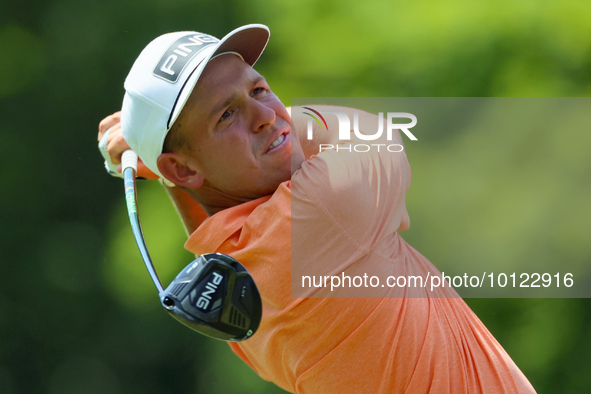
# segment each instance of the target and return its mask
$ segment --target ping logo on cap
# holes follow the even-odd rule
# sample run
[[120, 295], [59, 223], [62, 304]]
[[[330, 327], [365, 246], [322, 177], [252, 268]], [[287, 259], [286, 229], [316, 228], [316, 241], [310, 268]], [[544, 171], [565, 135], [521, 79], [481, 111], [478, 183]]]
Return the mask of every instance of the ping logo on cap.
[[171, 83], [176, 83], [180, 74], [185, 67], [194, 56], [208, 46], [220, 41], [214, 37], [204, 34], [192, 34], [180, 38], [173, 43], [167, 50], [161, 58], [154, 69], [153, 74]]

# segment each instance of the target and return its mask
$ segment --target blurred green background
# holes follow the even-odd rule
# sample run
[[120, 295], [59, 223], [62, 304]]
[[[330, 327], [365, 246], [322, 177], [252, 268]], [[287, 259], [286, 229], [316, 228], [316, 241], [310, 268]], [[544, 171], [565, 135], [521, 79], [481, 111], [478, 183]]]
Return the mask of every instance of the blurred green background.
[[[0, 393], [278, 393], [283, 391], [260, 379], [236, 358], [225, 343], [206, 339], [187, 330], [163, 312], [135, 246], [125, 214], [122, 182], [105, 174], [95, 140], [99, 120], [121, 107], [124, 77], [142, 48], [157, 35], [174, 30], [200, 30], [220, 37], [241, 23], [266, 23], [272, 31], [270, 45], [256, 66], [287, 106], [291, 97], [389, 96], [589, 96], [591, 92], [591, 4], [580, 1], [378, 1], [229, 1], [147, 0], [141, 1], [5, 0], [0, 3], [0, 74], [2, 211], [0, 317]], [[484, 177], [498, 171], [505, 181], [477, 193], [462, 193], [442, 185], [429, 173], [453, 172], [468, 191], [479, 181], [470, 162], [478, 153], [467, 154], [466, 141], [478, 141], [478, 135], [436, 136], [410, 148], [413, 182], [407, 201], [412, 226], [403, 236], [434, 263], [452, 258], [472, 260], [490, 252], [486, 244], [502, 249], [506, 240], [512, 240], [503, 255], [515, 258], [532, 258], [528, 252], [542, 246], [565, 259], [577, 258], [590, 263], [590, 158], [586, 151], [591, 142], [588, 135], [576, 134], [553, 161], [555, 174], [564, 174], [559, 185], [527, 181], [544, 175], [536, 164], [544, 159], [527, 153], [529, 134], [504, 141], [509, 153], [492, 168], [479, 164]], [[591, 391], [591, 303], [589, 299], [468, 299], [470, 305], [541, 393], [581, 393]], [[182, 247], [186, 236], [160, 185], [145, 181], [138, 192], [147, 241], [164, 283], [192, 258]], [[563, 190], [538, 204], [512, 204], [511, 196], [535, 195], [537, 187]], [[500, 190], [502, 203], [490, 204]]]

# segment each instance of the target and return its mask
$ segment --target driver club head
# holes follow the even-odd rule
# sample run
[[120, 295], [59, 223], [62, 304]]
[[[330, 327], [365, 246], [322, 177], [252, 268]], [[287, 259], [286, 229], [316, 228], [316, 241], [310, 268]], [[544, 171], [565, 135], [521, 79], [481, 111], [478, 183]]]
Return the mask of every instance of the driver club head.
[[244, 266], [232, 257], [218, 253], [211, 253], [202, 255], [187, 265], [160, 295], [161, 304], [172, 316], [191, 329], [210, 337], [226, 341], [238, 342], [248, 339], [256, 332], [262, 317], [262, 304], [260, 294], [253, 279]]

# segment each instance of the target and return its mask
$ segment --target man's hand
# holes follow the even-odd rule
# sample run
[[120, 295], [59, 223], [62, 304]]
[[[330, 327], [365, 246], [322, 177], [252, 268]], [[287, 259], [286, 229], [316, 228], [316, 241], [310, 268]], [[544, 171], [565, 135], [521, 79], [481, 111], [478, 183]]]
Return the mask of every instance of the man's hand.
[[[121, 156], [124, 151], [131, 149], [123, 137], [120, 121], [121, 117], [121, 112], [119, 111], [103, 119], [99, 124], [99, 130], [97, 140], [100, 141], [108, 130], [107, 143], [107, 149], [110, 160], [113, 164], [117, 165], [117, 171], [121, 174]], [[158, 179], [159, 177], [146, 167], [144, 163], [140, 160], [138, 160], [138, 165], [137, 176], [149, 179]]]
[[[186, 230], [189, 235], [199, 227], [200, 225], [208, 216], [199, 203], [186, 191], [179, 187], [165, 187], [182, 220]], [[108, 130], [107, 143], [107, 150], [112, 163], [118, 165], [117, 171], [121, 173], [121, 157], [124, 151], [130, 149], [122, 134], [121, 123], [120, 125], [121, 112], [117, 112], [103, 119], [99, 124], [99, 130], [97, 140], [100, 141]], [[137, 176], [149, 179], [158, 179], [159, 177], [146, 167], [144, 163], [138, 159], [138, 167]]]

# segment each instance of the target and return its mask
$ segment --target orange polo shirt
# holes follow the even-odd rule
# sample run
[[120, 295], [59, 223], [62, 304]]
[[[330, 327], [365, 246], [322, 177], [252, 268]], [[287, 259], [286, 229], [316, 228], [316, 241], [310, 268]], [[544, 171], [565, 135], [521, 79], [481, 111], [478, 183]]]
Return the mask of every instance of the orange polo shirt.
[[208, 219], [192, 234], [185, 246], [195, 254], [218, 252], [230, 255], [245, 265], [257, 283], [263, 302], [263, 317], [259, 328], [252, 338], [240, 343], [230, 343], [232, 350], [262, 377], [293, 393], [309, 394], [388, 393], [535, 393], [534, 389], [500, 345], [462, 299], [450, 288], [430, 293], [425, 289], [377, 288], [332, 289], [325, 287], [304, 287], [301, 281], [302, 274], [353, 275], [371, 274], [381, 278], [385, 275], [438, 275], [438, 271], [430, 262], [401, 238], [397, 231], [408, 229], [410, 223], [404, 200], [410, 181], [410, 169], [405, 152], [353, 153], [330, 150], [314, 156], [272, 195], [219, 212]]

